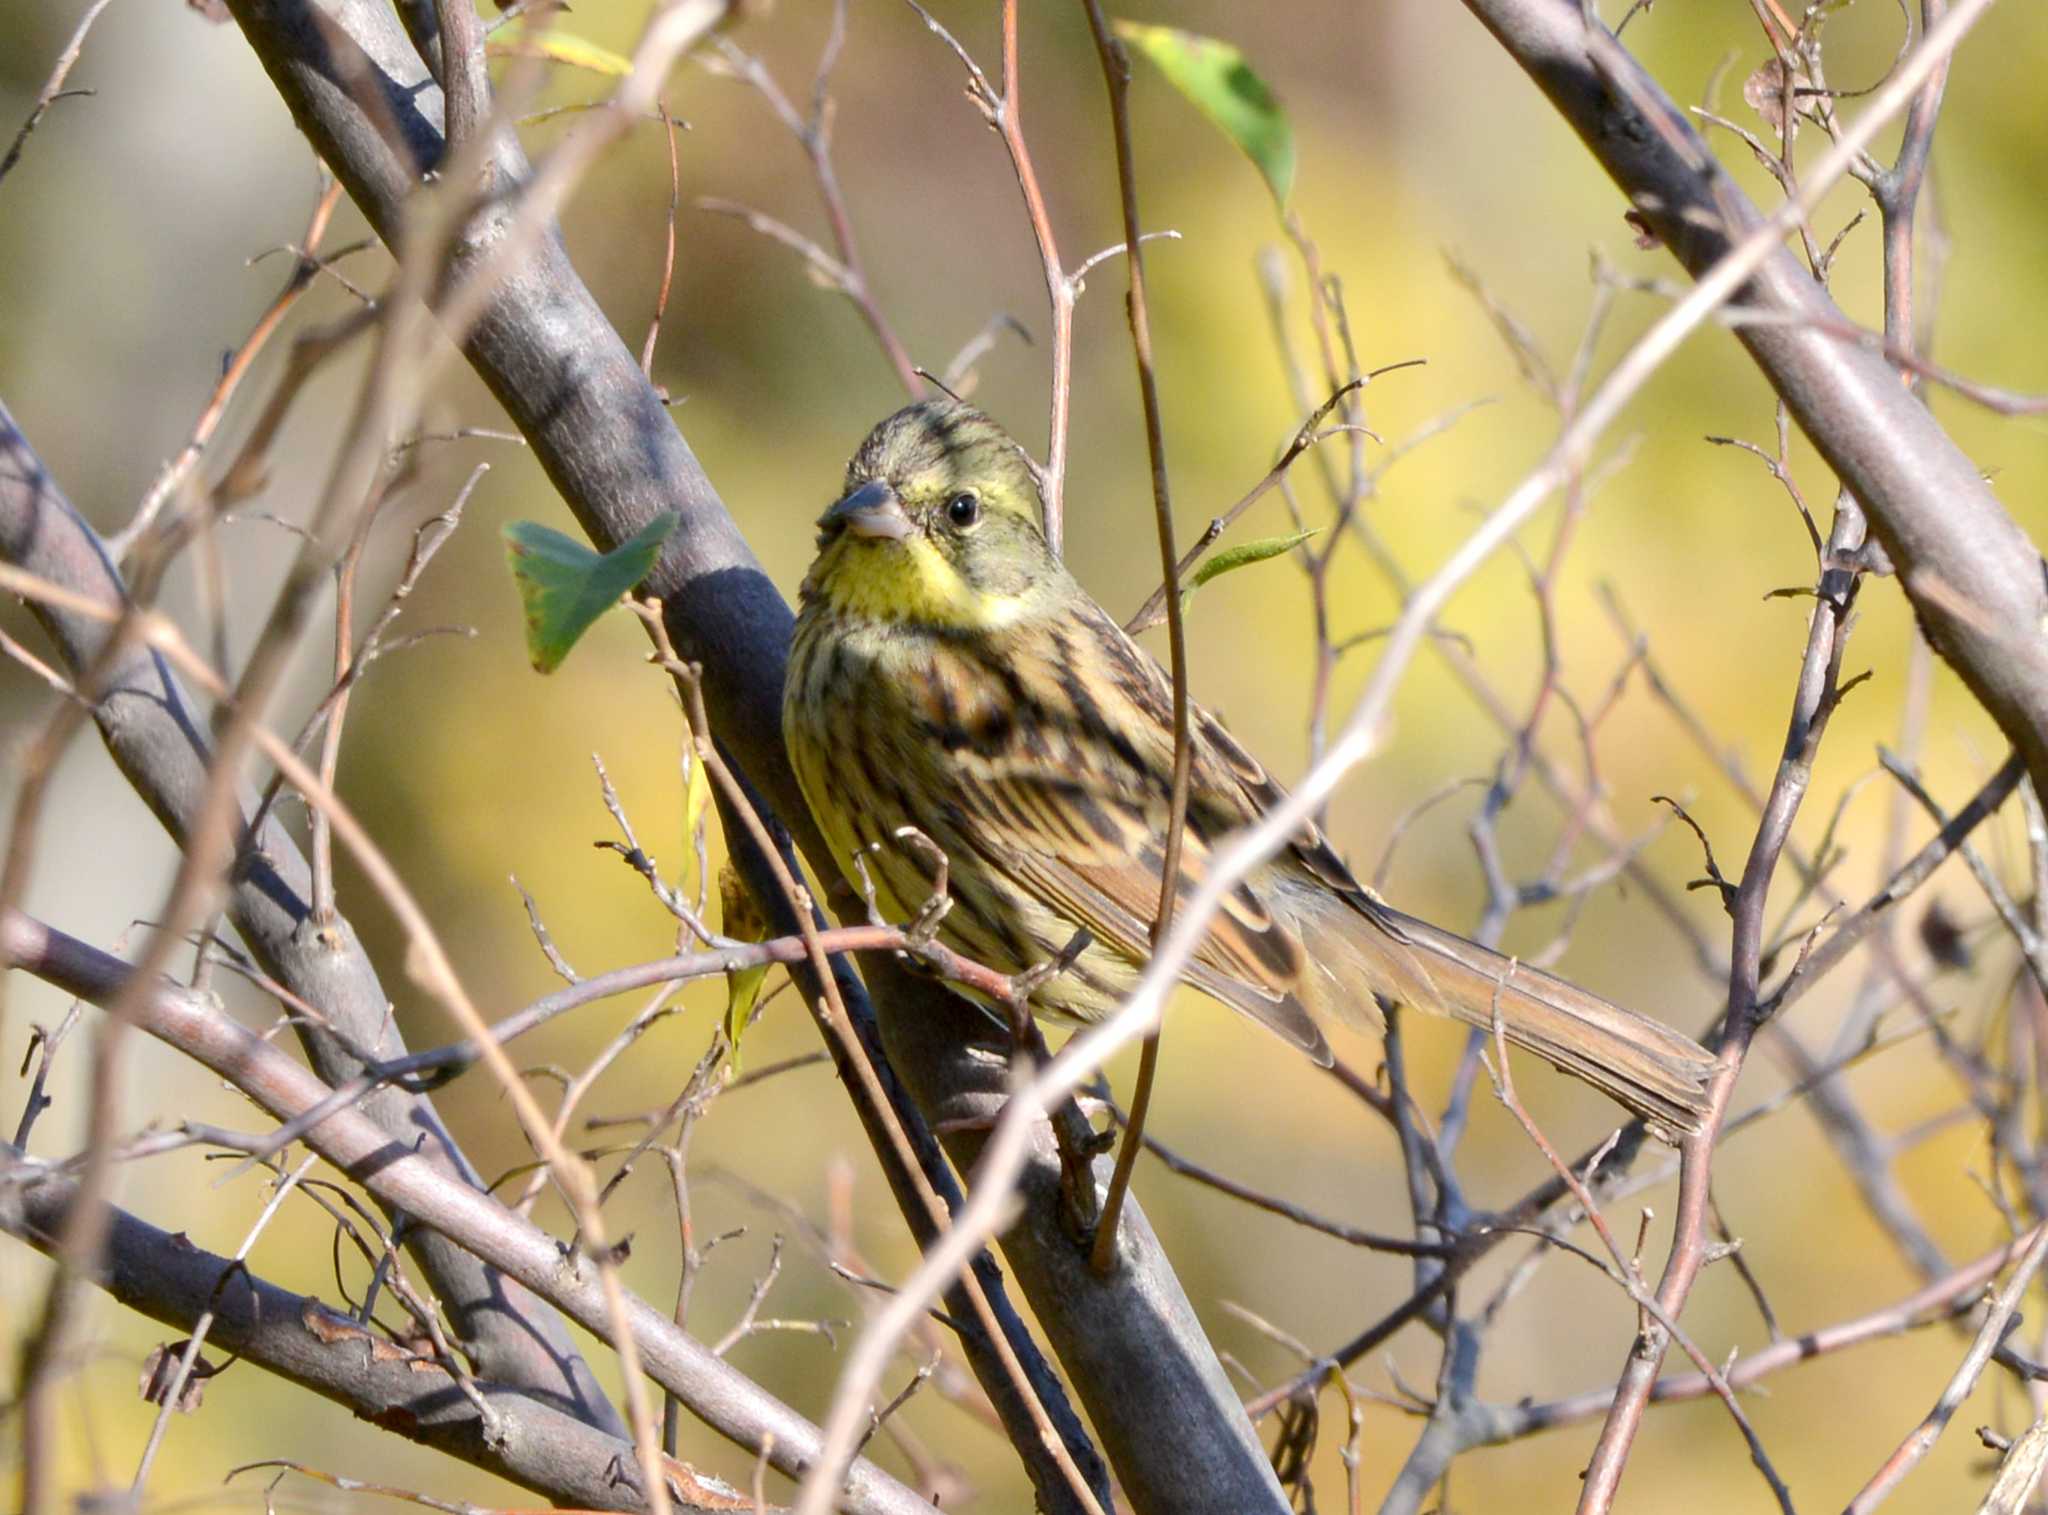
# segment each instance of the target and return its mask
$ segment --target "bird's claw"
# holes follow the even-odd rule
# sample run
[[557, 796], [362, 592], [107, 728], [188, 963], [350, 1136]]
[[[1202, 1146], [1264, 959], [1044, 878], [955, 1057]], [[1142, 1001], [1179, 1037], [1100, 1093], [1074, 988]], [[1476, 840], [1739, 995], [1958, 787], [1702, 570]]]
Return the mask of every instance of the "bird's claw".
[[1022, 970], [1010, 978], [1012, 1005], [1020, 1008], [1027, 1005], [1033, 995], [1049, 981], [1068, 971], [1093, 941], [1092, 932], [1080, 928], [1055, 957]]
[[928, 899], [905, 929], [905, 946], [913, 953], [928, 949], [935, 940], [941, 924], [953, 906], [954, 901], [949, 894], [935, 894]]
[[1025, 1006], [1039, 989], [1065, 969], [1066, 965], [1056, 959], [1036, 964], [1012, 976], [1010, 983], [1012, 1002], [1019, 1007]]

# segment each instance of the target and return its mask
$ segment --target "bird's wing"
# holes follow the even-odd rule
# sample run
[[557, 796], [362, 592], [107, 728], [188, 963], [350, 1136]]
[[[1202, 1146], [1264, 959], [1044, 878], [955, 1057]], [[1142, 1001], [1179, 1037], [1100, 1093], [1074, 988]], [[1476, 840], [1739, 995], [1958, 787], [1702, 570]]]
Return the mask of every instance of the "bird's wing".
[[[1243, 794], [1246, 807], [1253, 817], [1262, 816], [1288, 798], [1287, 792], [1243, 746], [1209, 712], [1194, 712], [1201, 740]], [[1294, 857], [1315, 880], [1340, 893], [1358, 896], [1374, 904], [1380, 903], [1376, 895], [1359, 883], [1313, 822], [1305, 822], [1291, 845]]]
[[[1158, 911], [1168, 813], [1163, 775], [1171, 772], [1173, 747], [1170, 691], [1158, 666], [1091, 604], [1064, 623], [1043, 629], [1032, 656], [991, 660], [957, 649], [942, 649], [931, 670], [931, 703], [944, 728], [961, 732], [947, 755], [953, 803], [962, 811], [943, 828], [956, 845], [972, 846], [990, 870], [1011, 880], [1056, 916], [1088, 931], [1100, 948], [1138, 964], [1150, 956], [1150, 927]], [[1256, 888], [1241, 884], [1226, 897], [1185, 975], [1190, 982], [1317, 1054], [1328, 1055], [1307, 1014], [1290, 997], [1306, 966], [1300, 943], [1288, 922], [1275, 919]], [[1183, 906], [1207, 875], [1213, 844], [1251, 819], [1240, 790], [1198, 737], [1180, 864], [1179, 901]], [[986, 675], [993, 666], [1004, 668], [1007, 684]]]
[[[1157, 913], [1164, 862], [1165, 804], [1150, 805], [1097, 781], [1100, 775], [1048, 774], [1006, 764], [969, 786], [965, 801], [979, 819], [971, 832], [990, 865], [1006, 873], [1057, 914], [1087, 929], [1099, 944], [1140, 963], [1150, 954], [1149, 929]], [[1287, 993], [1302, 969], [1300, 947], [1249, 886], [1240, 885], [1225, 898], [1195, 961], [1272, 999]], [[1184, 906], [1206, 875], [1211, 850], [1191, 827], [1182, 843], [1178, 906]]]
[[[1434, 1013], [1451, 1013], [1427, 964], [1429, 945], [1406, 927], [1412, 918], [1401, 915], [1355, 877], [1314, 822], [1305, 822], [1295, 835], [1287, 859], [1303, 889], [1297, 890], [1294, 917], [1306, 949], [1336, 990], [1334, 996], [1310, 995], [1312, 1002], [1326, 1004], [1351, 1021], [1378, 1024], [1375, 994]], [[1236, 786], [1251, 817], [1262, 816], [1288, 798], [1285, 789], [1207, 711], [1199, 711], [1196, 724], [1204, 749]]]

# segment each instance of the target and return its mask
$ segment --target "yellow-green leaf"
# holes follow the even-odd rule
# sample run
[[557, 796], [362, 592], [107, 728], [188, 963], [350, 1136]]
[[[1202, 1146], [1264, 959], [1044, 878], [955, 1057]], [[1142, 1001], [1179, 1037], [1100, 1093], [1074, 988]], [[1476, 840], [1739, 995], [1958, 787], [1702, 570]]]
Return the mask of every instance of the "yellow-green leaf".
[[[769, 926], [730, 859], [722, 865], [718, 876], [723, 936], [737, 940], [755, 942], [767, 940]], [[741, 1044], [769, 970], [764, 966], [739, 970], [728, 974], [728, 1002], [725, 1023], [731, 1066], [736, 1073], [740, 1067]]]
[[1318, 533], [1320, 527], [1282, 536], [1257, 539], [1222, 550], [1202, 560], [1182, 584], [1182, 600], [1183, 606], [1198, 588], [1220, 576], [1287, 553]]
[[1118, 20], [1114, 28], [1122, 40], [1151, 60], [1180, 93], [1193, 103], [1256, 165], [1281, 209], [1286, 206], [1295, 176], [1296, 151], [1290, 123], [1269, 88], [1247, 63], [1239, 49], [1228, 43], [1171, 27]]
[[555, 27], [535, 28], [521, 23], [505, 42], [489, 44], [488, 51], [495, 56], [536, 56], [608, 76], [625, 77], [631, 73], [632, 65], [627, 57]]
[[689, 894], [698, 847], [701, 838], [711, 793], [704, 762], [693, 751], [686, 755], [686, 801], [684, 839], [684, 863], [681, 886], [682, 893]]
[[529, 656], [535, 671], [551, 674], [593, 622], [647, 576], [679, 517], [666, 512], [608, 553], [600, 555], [580, 541], [528, 520], [508, 523], [504, 528], [509, 564], [524, 608]]

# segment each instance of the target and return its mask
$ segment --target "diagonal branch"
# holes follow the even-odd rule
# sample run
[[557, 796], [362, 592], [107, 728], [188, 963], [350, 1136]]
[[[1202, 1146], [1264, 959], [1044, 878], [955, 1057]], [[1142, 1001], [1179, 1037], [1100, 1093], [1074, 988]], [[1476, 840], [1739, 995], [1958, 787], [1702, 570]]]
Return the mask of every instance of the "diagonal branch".
[[[600, 1267], [585, 1255], [565, 1256], [561, 1244], [493, 1198], [452, 1179], [354, 1110], [338, 1111], [307, 1134], [307, 1144], [386, 1205], [411, 1214], [556, 1304], [586, 1329], [604, 1336], [611, 1331], [612, 1306]], [[100, 1005], [136, 999], [135, 1026], [232, 1082], [277, 1120], [289, 1119], [322, 1101], [329, 1091], [311, 1072], [228, 1016], [215, 998], [161, 979], [153, 986], [137, 985], [127, 964], [17, 913], [0, 917], [0, 954], [34, 975]], [[624, 1310], [647, 1372], [716, 1430], [748, 1447], [770, 1446], [770, 1464], [793, 1475], [814, 1461], [821, 1439], [817, 1429], [642, 1301], [627, 1295]], [[868, 1462], [855, 1463], [841, 1496], [848, 1509], [884, 1515], [913, 1515], [928, 1508], [914, 1492]]]
[[[1906, 386], [1881, 349], [1834, 335], [1852, 324], [1790, 251], [1778, 246], [1763, 260], [1735, 298], [1739, 306], [1777, 319], [1738, 327], [1736, 333], [1813, 443], [1869, 515], [1873, 534], [1889, 556], [1932, 647], [1949, 662], [2022, 754], [2038, 788], [2048, 781], [2048, 641], [2039, 632], [2048, 603], [2040, 554], [1991, 491], [1979, 470]], [[1540, 87], [1650, 226], [1694, 277], [1701, 277], [1764, 218], [1718, 164], [1679, 109], [1618, 41], [1566, 0], [1465, 0], [1468, 7]], [[1869, 104], [1866, 117], [1907, 105], [1986, 6], [1986, 0], [1960, 0]]]
[[[379, 1351], [364, 1328], [311, 1297], [293, 1293], [124, 1211], [112, 1211], [97, 1282], [110, 1296], [143, 1315], [186, 1333], [211, 1314], [211, 1339], [220, 1350], [333, 1401], [354, 1414], [570, 1507], [641, 1509], [634, 1447], [544, 1398], [488, 1381], [477, 1385], [485, 1414], [438, 1365], [411, 1353]], [[77, 1179], [41, 1170], [0, 1146], [0, 1229], [45, 1252], [54, 1248], [78, 1195]], [[741, 1507], [716, 1501], [725, 1486], [671, 1458], [667, 1466], [673, 1508], [686, 1515]]]
[[[356, 1048], [382, 1059], [404, 1056], [405, 1048], [386, 1012], [391, 1001], [347, 919], [338, 917], [320, 930], [312, 922], [310, 869], [286, 828], [267, 818], [252, 839], [227, 900], [229, 918], [267, 973], [325, 1017], [324, 1026], [301, 1020], [299, 1030], [315, 1070], [328, 1082], [345, 1081], [363, 1067]], [[413, 1230], [407, 1242], [473, 1353], [480, 1373], [493, 1381], [567, 1398], [594, 1426], [617, 1435], [622, 1426], [558, 1320], [530, 1296], [431, 1231]], [[203, 721], [164, 662], [133, 638], [100, 673], [94, 718], [117, 766], [174, 839], [182, 839], [207, 791], [210, 752]], [[127, 594], [102, 545], [44, 469], [4, 407], [0, 405], [0, 558], [119, 613]], [[363, 1112], [396, 1140], [413, 1143], [445, 1172], [474, 1184], [476, 1177], [426, 1099], [388, 1088], [365, 1099]], [[114, 644], [115, 629], [106, 620], [38, 604], [36, 611], [64, 666], [76, 674], [99, 664]]]
[[[798, 791], [780, 741], [780, 691], [791, 617], [660, 400], [585, 288], [552, 232], [533, 240], [484, 302], [463, 351], [520, 428], [585, 531], [603, 548], [621, 541], [665, 511], [681, 517], [645, 590], [659, 597], [679, 657], [702, 665], [708, 722], [742, 778], [828, 879], [835, 868]], [[1049, 1131], [1026, 1136], [1024, 1220], [1006, 1235], [1005, 1250], [1128, 1490], [1150, 1490], [1141, 1509], [1170, 1509], [1268, 1487], [1271, 1474], [1253, 1434], [1209, 1434], [1210, 1427], [1242, 1424], [1241, 1412], [1195, 1314], [1139, 1213], [1126, 1208], [1126, 1264], [1114, 1279], [1094, 1280], [1060, 1224], [1060, 1165]], [[421, 173], [440, 158], [439, 97], [382, 4], [337, 0], [315, 21], [287, 0], [235, 0], [232, 9], [293, 115], [379, 233], [394, 238]], [[834, 965], [852, 1017], [912, 1135], [933, 1186], [957, 1205], [958, 1191], [897, 1078], [935, 1120], [967, 1122], [946, 1139], [955, 1163], [971, 1168], [1007, 1092], [1002, 1071], [970, 1053], [983, 1022], [973, 1008], [882, 955], [864, 966], [885, 1012], [878, 1027], [868, 1000], [843, 966]], [[962, 1344], [1050, 1508], [1070, 1508], [1057, 1466], [1035, 1446], [1031, 1426], [991, 1349], [969, 1332]], [[1085, 1432], [1001, 1292], [1001, 1276], [984, 1253], [976, 1272], [1006, 1315], [1007, 1335], [1070, 1447], [1086, 1448]], [[857, 1110], [914, 1232], [930, 1234], [872, 1108], [853, 1091]], [[742, 836], [739, 859], [751, 893], [771, 905], [777, 933], [793, 930], [764, 858]], [[499, 139], [500, 183], [518, 185], [529, 172], [514, 143]], [[460, 240], [454, 252], [457, 276], [491, 251]]]

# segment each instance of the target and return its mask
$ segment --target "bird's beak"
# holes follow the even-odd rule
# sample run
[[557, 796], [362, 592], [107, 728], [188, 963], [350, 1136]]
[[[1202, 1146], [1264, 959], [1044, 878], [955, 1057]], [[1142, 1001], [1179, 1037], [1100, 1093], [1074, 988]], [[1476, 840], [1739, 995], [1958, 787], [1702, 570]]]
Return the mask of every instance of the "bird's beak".
[[913, 524], [890, 484], [874, 479], [862, 485], [833, 505], [819, 520], [819, 527], [828, 534], [841, 528], [857, 537], [901, 541], [912, 533]]

